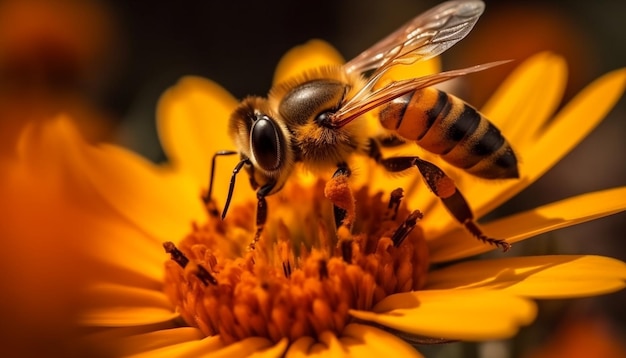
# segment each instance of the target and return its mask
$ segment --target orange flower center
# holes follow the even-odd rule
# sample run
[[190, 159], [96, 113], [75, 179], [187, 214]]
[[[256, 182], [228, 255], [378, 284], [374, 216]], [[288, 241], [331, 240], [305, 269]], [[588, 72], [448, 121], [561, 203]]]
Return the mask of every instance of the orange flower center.
[[[224, 342], [228, 343], [254, 336], [265, 337], [275, 342], [285, 337], [293, 341], [302, 336], [318, 337], [320, 333], [329, 330], [339, 334], [351, 320], [348, 309], [369, 310], [389, 294], [420, 289], [424, 284], [428, 267], [428, 259], [426, 243], [416, 222], [422, 217], [419, 211], [409, 212], [401, 202], [402, 192], [397, 190], [385, 201], [382, 193], [370, 195], [366, 186], [353, 194], [345, 180], [339, 177], [324, 185], [321, 181], [311, 188], [289, 182], [279, 195], [268, 199], [269, 216], [260, 239], [252, 245], [251, 241], [255, 233], [255, 202], [233, 208], [223, 222], [212, 208], [208, 222], [203, 225], [194, 224], [191, 233], [176, 246], [170, 242], [163, 244], [172, 259], [165, 263], [166, 277], [164, 290], [188, 324], [197, 327], [208, 336], [219, 334]], [[333, 204], [345, 210], [346, 215], [339, 229], [334, 228]]]

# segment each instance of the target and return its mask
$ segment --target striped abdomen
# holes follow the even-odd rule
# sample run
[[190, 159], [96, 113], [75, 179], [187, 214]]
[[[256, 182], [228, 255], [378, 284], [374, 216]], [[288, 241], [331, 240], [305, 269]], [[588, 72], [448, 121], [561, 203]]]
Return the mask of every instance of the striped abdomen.
[[472, 107], [461, 100], [442, 91], [430, 87], [407, 94], [392, 101], [382, 107], [379, 115], [381, 123], [385, 128], [395, 131], [398, 135], [405, 139], [414, 141], [423, 148], [433, 153], [438, 154], [449, 163], [479, 177], [491, 179], [504, 178], [518, 178], [517, 160], [511, 147], [497, 128]]

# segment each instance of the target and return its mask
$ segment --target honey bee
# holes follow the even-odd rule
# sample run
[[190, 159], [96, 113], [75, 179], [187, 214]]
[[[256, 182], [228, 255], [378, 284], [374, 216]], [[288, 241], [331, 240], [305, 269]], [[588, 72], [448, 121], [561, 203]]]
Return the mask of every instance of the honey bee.
[[[468, 34], [484, 10], [483, 1], [450, 1], [441, 4], [416, 17], [344, 65], [316, 69], [273, 87], [266, 98], [249, 96], [241, 102], [230, 118], [229, 131], [238, 151], [219, 151], [213, 158], [213, 165], [217, 156], [239, 154], [240, 160], [233, 171], [227, 200], [221, 217], [226, 214], [234, 188], [235, 178], [242, 168], [246, 170], [257, 196], [257, 241], [265, 223], [268, 209], [265, 197], [277, 193], [289, 179], [297, 162], [314, 169], [335, 168], [335, 176], [352, 174], [346, 162], [351, 155], [367, 155], [389, 172], [399, 172], [417, 167], [426, 184], [456, 219], [477, 239], [507, 251], [511, 245], [505, 241], [484, 235], [475, 222], [470, 207], [450, 177], [434, 164], [415, 156], [383, 157], [381, 148], [395, 143], [412, 141], [451, 164], [481, 178], [492, 179], [518, 178], [517, 159], [510, 145], [497, 128], [475, 109], [461, 100], [432, 86], [447, 80], [498, 65], [506, 61], [496, 62], [389, 83], [378, 88], [376, 84], [391, 67], [415, 63], [441, 54]], [[369, 137], [364, 128], [363, 115], [375, 109], [381, 125], [389, 132], [384, 136]], [[209, 189], [204, 201], [210, 200], [214, 173], [212, 169]], [[341, 216], [341, 210], [335, 209], [335, 214]]]

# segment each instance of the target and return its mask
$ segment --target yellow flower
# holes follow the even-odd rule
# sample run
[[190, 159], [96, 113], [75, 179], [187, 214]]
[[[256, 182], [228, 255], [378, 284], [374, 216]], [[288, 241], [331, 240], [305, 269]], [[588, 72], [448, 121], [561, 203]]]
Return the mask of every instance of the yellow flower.
[[[82, 192], [101, 224], [87, 237], [93, 261], [101, 264], [88, 288], [82, 325], [99, 328], [90, 338], [118, 355], [175, 356], [298, 356], [328, 354], [335, 356], [396, 353], [403, 356], [421, 356], [410, 343], [445, 340], [477, 341], [510, 337], [536, 317], [535, 299], [569, 298], [603, 294], [624, 288], [626, 279], [626, 263], [607, 257], [560, 255], [470, 260], [427, 271], [430, 264], [462, 259], [493, 249], [468, 236], [423, 187], [413, 185], [416, 177], [383, 178], [381, 171], [366, 161], [355, 162], [355, 178], [349, 185], [339, 182], [332, 189], [306, 175], [296, 175], [279, 194], [268, 198], [270, 211], [265, 231], [251, 251], [256, 197], [249, 187], [238, 183], [229, 215], [223, 222], [202, 204], [199, 196], [206, 187], [211, 157], [217, 150], [234, 148], [226, 137], [229, 115], [238, 102], [222, 88], [207, 80], [189, 77], [184, 79], [164, 94], [158, 110], [161, 139], [171, 162], [159, 167], [124, 149], [111, 145], [92, 147], [80, 141], [66, 121], [58, 121], [41, 139], [28, 131], [22, 140], [25, 145], [66, 138], [68, 167], [84, 176], [75, 189]], [[622, 94], [626, 81], [626, 70], [617, 70], [597, 80], [554, 116], [566, 76], [563, 59], [544, 52], [521, 64], [482, 111], [500, 127], [522, 159], [519, 180], [496, 182], [478, 181], [441, 164], [455, 179], [479, 218], [533, 182], [569, 151], [597, 125]], [[513, 243], [545, 232], [623, 211], [626, 207], [626, 188], [622, 187], [572, 198], [483, 224], [484, 231]], [[276, 83], [313, 65], [341, 63], [341, 57], [327, 45], [317, 40], [288, 53], [279, 65], [275, 79]], [[354, 224], [353, 234], [340, 229], [335, 240], [330, 203], [324, 196], [324, 188], [334, 202], [355, 196], [358, 204], [347, 211]], [[216, 203], [223, 205], [234, 161], [220, 157], [214, 189]], [[424, 214], [416, 229], [398, 239], [394, 234], [416, 208]], [[389, 190], [404, 187], [406, 195], [397, 211], [388, 208]], [[172, 259], [163, 250], [164, 243]]]

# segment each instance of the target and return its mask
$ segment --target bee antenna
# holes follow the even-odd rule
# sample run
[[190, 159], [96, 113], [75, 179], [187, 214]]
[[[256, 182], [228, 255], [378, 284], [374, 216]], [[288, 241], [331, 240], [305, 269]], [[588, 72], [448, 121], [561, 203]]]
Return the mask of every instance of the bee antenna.
[[216, 158], [219, 156], [233, 155], [238, 153], [239, 152], [228, 150], [222, 150], [215, 153], [212, 158], [211, 170], [210, 172], [209, 187], [208, 191], [206, 195], [203, 199], [204, 203], [207, 204], [211, 200], [213, 188], [214, 178], [214, 174], [216, 163]]
[[238, 163], [233, 170], [230, 182], [229, 189], [227, 197], [222, 214], [222, 219], [224, 219], [228, 210], [233, 193], [237, 174], [238, 174], [243, 166], [247, 164], [251, 164], [250, 160], [248, 158], [244, 158], [239, 162]]

